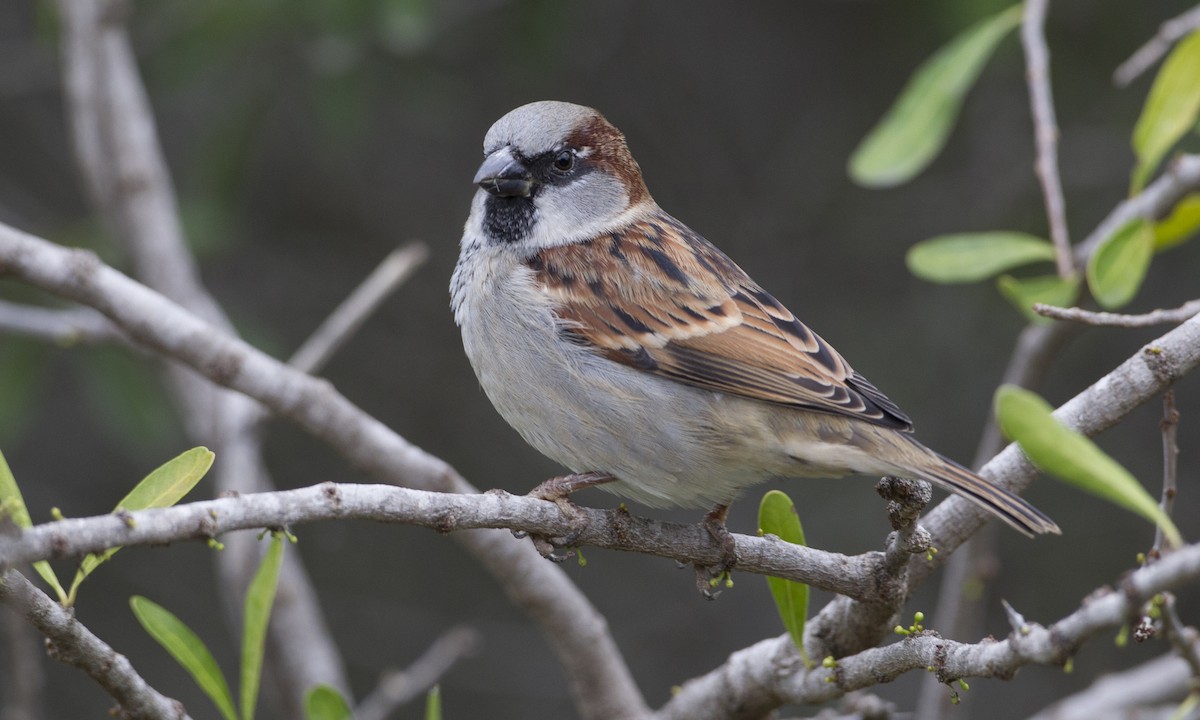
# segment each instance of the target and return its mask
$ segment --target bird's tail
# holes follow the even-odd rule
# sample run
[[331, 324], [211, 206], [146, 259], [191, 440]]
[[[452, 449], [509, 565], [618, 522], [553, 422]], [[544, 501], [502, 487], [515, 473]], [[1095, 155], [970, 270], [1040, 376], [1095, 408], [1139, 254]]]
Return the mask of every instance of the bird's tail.
[[1039, 534], [1060, 534], [1061, 530], [1056, 523], [1039, 510], [1016, 494], [992, 483], [957, 463], [921, 445], [908, 435], [904, 436], [926, 453], [927, 462], [915, 463], [909, 469], [913, 476], [928, 481], [965, 498], [994, 514], [1016, 530], [1030, 537]]

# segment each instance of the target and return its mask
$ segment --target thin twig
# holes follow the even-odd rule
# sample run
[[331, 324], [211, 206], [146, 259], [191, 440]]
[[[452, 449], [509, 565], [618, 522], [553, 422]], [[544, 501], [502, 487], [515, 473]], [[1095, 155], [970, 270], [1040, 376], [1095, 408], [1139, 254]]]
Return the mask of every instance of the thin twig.
[[439, 681], [459, 660], [477, 653], [482, 641], [479, 633], [469, 628], [455, 627], [441, 636], [415, 661], [405, 669], [386, 673], [381, 679], [376, 689], [368, 695], [354, 710], [355, 720], [386, 720], [395, 709], [415, 699]]
[[428, 248], [423, 243], [415, 242], [391, 252], [363, 282], [348, 296], [293, 355], [288, 362], [291, 366], [309, 374], [317, 374], [336, 350], [353, 335], [384, 300], [403, 284], [428, 257]]
[[47, 638], [49, 651], [52, 657], [86, 672], [121, 706], [120, 717], [145, 720], [184, 720], [189, 717], [181, 703], [158, 693], [137, 673], [128, 659], [118, 653], [79, 622], [70, 611], [65, 609], [31, 584], [22, 574], [14, 570], [7, 570], [0, 579], [0, 601], [22, 615]]
[[1114, 71], [1113, 82], [1119, 88], [1126, 87], [1147, 70], [1170, 50], [1173, 44], [1196, 28], [1200, 28], [1200, 6], [1197, 6], [1176, 17], [1161, 23], [1157, 33]]
[[1074, 247], [1076, 265], [1082, 267], [1095, 249], [1129, 221], [1140, 218], [1155, 220], [1167, 215], [1183, 197], [1192, 192], [1200, 189], [1200, 155], [1184, 154], [1169, 163], [1163, 174], [1149, 185], [1139, 194], [1120, 203], [1096, 227], [1085, 239]]
[[1054, 319], [1070, 321], [1090, 325], [1130, 328], [1145, 327], [1161, 324], [1176, 324], [1186, 321], [1200, 312], [1200, 299], [1190, 301], [1177, 308], [1171, 309], [1157, 309], [1144, 314], [1134, 315], [1089, 311], [1078, 308], [1065, 308], [1038, 303], [1033, 306], [1033, 311], [1040, 315]]
[[1196, 687], [1200, 689], [1200, 652], [1197, 648], [1197, 642], [1200, 636], [1196, 629], [1184, 624], [1178, 614], [1175, 595], [1169, 592], [1164, 592], [1162, 607], [1162, 624], [1168, 640], [1176, 651], [1184, 660], [1189, 668]]
[[[1160, 506], [1167, 516], [1171, 515], [1177, 490], [1177, 458], [1179, 450], [1177, 443], [1177, 431], [1180, 414], [1175, 404], [1174, 390], [1168, 390], [1163, 397], [1163, 417], [1160, 423], [1163, 448], [1163, 486]], [[1156, 525], [1156, 536], [1150, 556], [1156, 558], [1161, 554], [1163, 535], [1161, 525]]]
[[1058, 130], [1052, 96], [1049, 68], [1049, 53], [1044, 34], [1044, 24], [1049, 0], [1026, 0], [1021, 35], [1027, 66], [1027, 76], [1035, 134], [1036, 154], [1036, 173], [1042, 186], [1051, 237], [1056, 253], [1057, 272], [1062, 279], [1070, 277], [1075, 273], [1065, 213], [1065, 203], [1058, 169], [1057, 152]]
[[64, 346], [117, 342], [129, 344], [125, 335], [120, 331], [104, 316], [90, 308], [51, 309], [0, 300], [0, 330], [29, 336]]

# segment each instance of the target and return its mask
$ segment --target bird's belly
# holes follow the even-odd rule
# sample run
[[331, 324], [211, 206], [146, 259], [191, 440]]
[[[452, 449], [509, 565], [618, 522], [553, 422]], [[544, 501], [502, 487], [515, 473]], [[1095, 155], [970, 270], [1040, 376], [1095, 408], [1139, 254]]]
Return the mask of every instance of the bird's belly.
[[[560, 329], [548, 313], [540, 317], [505, 311], [502, 295], [478, 306], [468, 321], [478, 323], [464, 334], [464, 346], [482, 386], [499, 413], [534, 448], [575, 472], [597, 471], [613, 475], [618, 481], [601, 487], [651, 507], [702, 507], [731, 502], [743, 488], [781, 474], [767, 456], [787, 457], [785, 451], [768, 448], [774, 441], [753, 423], [739, 424], [737, 418], [748, 401], [686, 386], [615, 363], [559, 336]], [[505, 327], [505, 323], [521, 323], [519, 328]]]

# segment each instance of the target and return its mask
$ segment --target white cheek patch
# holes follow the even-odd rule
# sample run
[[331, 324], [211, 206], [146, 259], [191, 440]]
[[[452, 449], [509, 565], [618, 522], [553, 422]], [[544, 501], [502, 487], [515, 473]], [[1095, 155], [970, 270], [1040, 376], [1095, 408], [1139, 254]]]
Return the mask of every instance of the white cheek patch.
[[538, 248], [553, 247], [591, 239], [612, 232], [628, 223], [631, 212], [628, 195], [621, 183], [614, 178], [600, 173], [591, 173], [567, 185], [559, 187], [545, 186], [535, 202], [536, 214], [529, 240], [532, 246]]

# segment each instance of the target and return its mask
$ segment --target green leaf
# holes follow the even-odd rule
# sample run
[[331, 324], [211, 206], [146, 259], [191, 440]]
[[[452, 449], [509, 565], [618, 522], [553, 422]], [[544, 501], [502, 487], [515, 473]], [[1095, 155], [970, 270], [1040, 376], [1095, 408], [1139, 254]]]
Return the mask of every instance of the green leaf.
[[1056, 258], [1053, 246], [1046, 240], [1018, 232], [997, 231], [987, 232], [950, 234], [931, 238], [918, 243], [909, 250], [906, 260], [909, 270], [918, 278], [939, 283], [960, 283], [980, 281], [1009, 269], [1040, 261], [1052, 261]]
[[[181, 454], [154, 470], [134, 487], [117, 505], [113, 512], [170, 507], [187, 495], [204, 476], [212, 465], [215, 455], [205, 447], [195, 447]], [[119, 546], [97, 554], [88, 554], [81, 563], [68, 594], [67, 604], [74, 604], [79, 586], [98, 566], [109, 559], [120, 550]]]
[[1039, 395], [1012, 385], [1003, 385], [996, 392], [996, 413], [1004, 435], [1017, 442], [1035, 466], [1072, 484], [1157, 523], [1171, 545], [1177, 547], [1182, 544], [1181, 535], [1172, 521], [1133, 476], [1086, 437], [1062, 425], [1052, 414], [1052, 408]]
[[346, 701], [339, 691], [328, 685], [317, 685], [308, 692], [305, 702], [305, 720], [353, 720], [353, 715]]
[[149, 635], [159, 643], [193, 678], [202, 691], [209, 696], [225, 720], [238, 720], [228, 685], [215, 660], [203, 642], [184, 624], [174, 615], [161, 606], [141, 596], [133, 596], [130, 600], [130, 605], [139, 622]]
[[435, 684], [427, 694], [425, 713], [424, 720], [442, 720], [442, 708], [440, 692], [440, 685]]
[[[10, 519], [17, 528], [24, 529], [32, 527], [32, 520], [19, 488], [2, 452], [0, 452], [0, 523], [5, 519]], [[66, 604], [67, 595], [49, 563], [45, 561], [38, 561], [31, 564], [38, 573], [56, 593], [61, 604]]]
[[1193, 193], [1184, 197], [1174, 208], [1169, 216], [1154, 226], [1154, 248], [1157, 253], [1174, 247], [1190, 239], [1200, 228], [1200, 193]]
[[215, 456], [213, 452], [202, 446], [186, 451], [156, 469], [134, 487], [118, 504], [115, 510], [136, 510], [171, 507], [186, 495], [205, 475], [213, 463]]
[[853, 153], [848, 165], [851, 179], [863, 186], [881, 188], [902, 184], [921, 172], [944, 146], [957, 118], [965, 96], [1001, 39], [1021, 22], [1022, 5], [1017, 5], [978, 22], [961, 33], [920, 66], [914, 73], [896, 101]]
[[1124, 225], [1098, 247], [1089, 259], [1087, 267], [1087, 277], [1089, 288], [1099, 304], [1108, 309], [1113, 309], [1125, 305], [1136, 295], [1145, 276], [1153, 253], [1154, 237], [1153, 227], [1145, 219], [1136, 219]]
[[1138, 161], [1133, 178], [1133, 191], [1138, 191], [1144, 186], [1170, 148], [1196, 124], [1200, 108], [1200, 31], [1194, 31], [1178, 44], [1164, 62], [1155, 80], [1134, 130], [1133, 145]]
[[[810, 664], [804, 649], [803, 640], [809, 600], [809, 588], [806, 584], [767, 575], [767, 582], [784, 625], [806, 664]], [[760, 503], [758, 521], [760, 534], [772, 534], [787, 542], [799, 545], [806, 545], [801, 524], [793, 503], [785, 493], [772, 489], [764, 495]]]
[[1061, 307], [1069, 307], [1075, 304], [1078, 296], [1080, 282], [1078, 277], [1062, 278], [1056, 275], [1050, 275], [1022, 278], [1016, 278], [1007, 274], [997, 278], [997, 286], [1002, 295], [1030, 321], [1036, 323], [1048, 323], [1054, 321], [1036, 314], [1032, 309], [1033, 305], [1039, 303]]
[[245, 597], [241, 669], [241, 700], [242, 720], [253, 720], [261, 677], [266, 632], [275, 596], [283, 554], [283, 532], [274, 532], [268, 549], [248, 589]]

